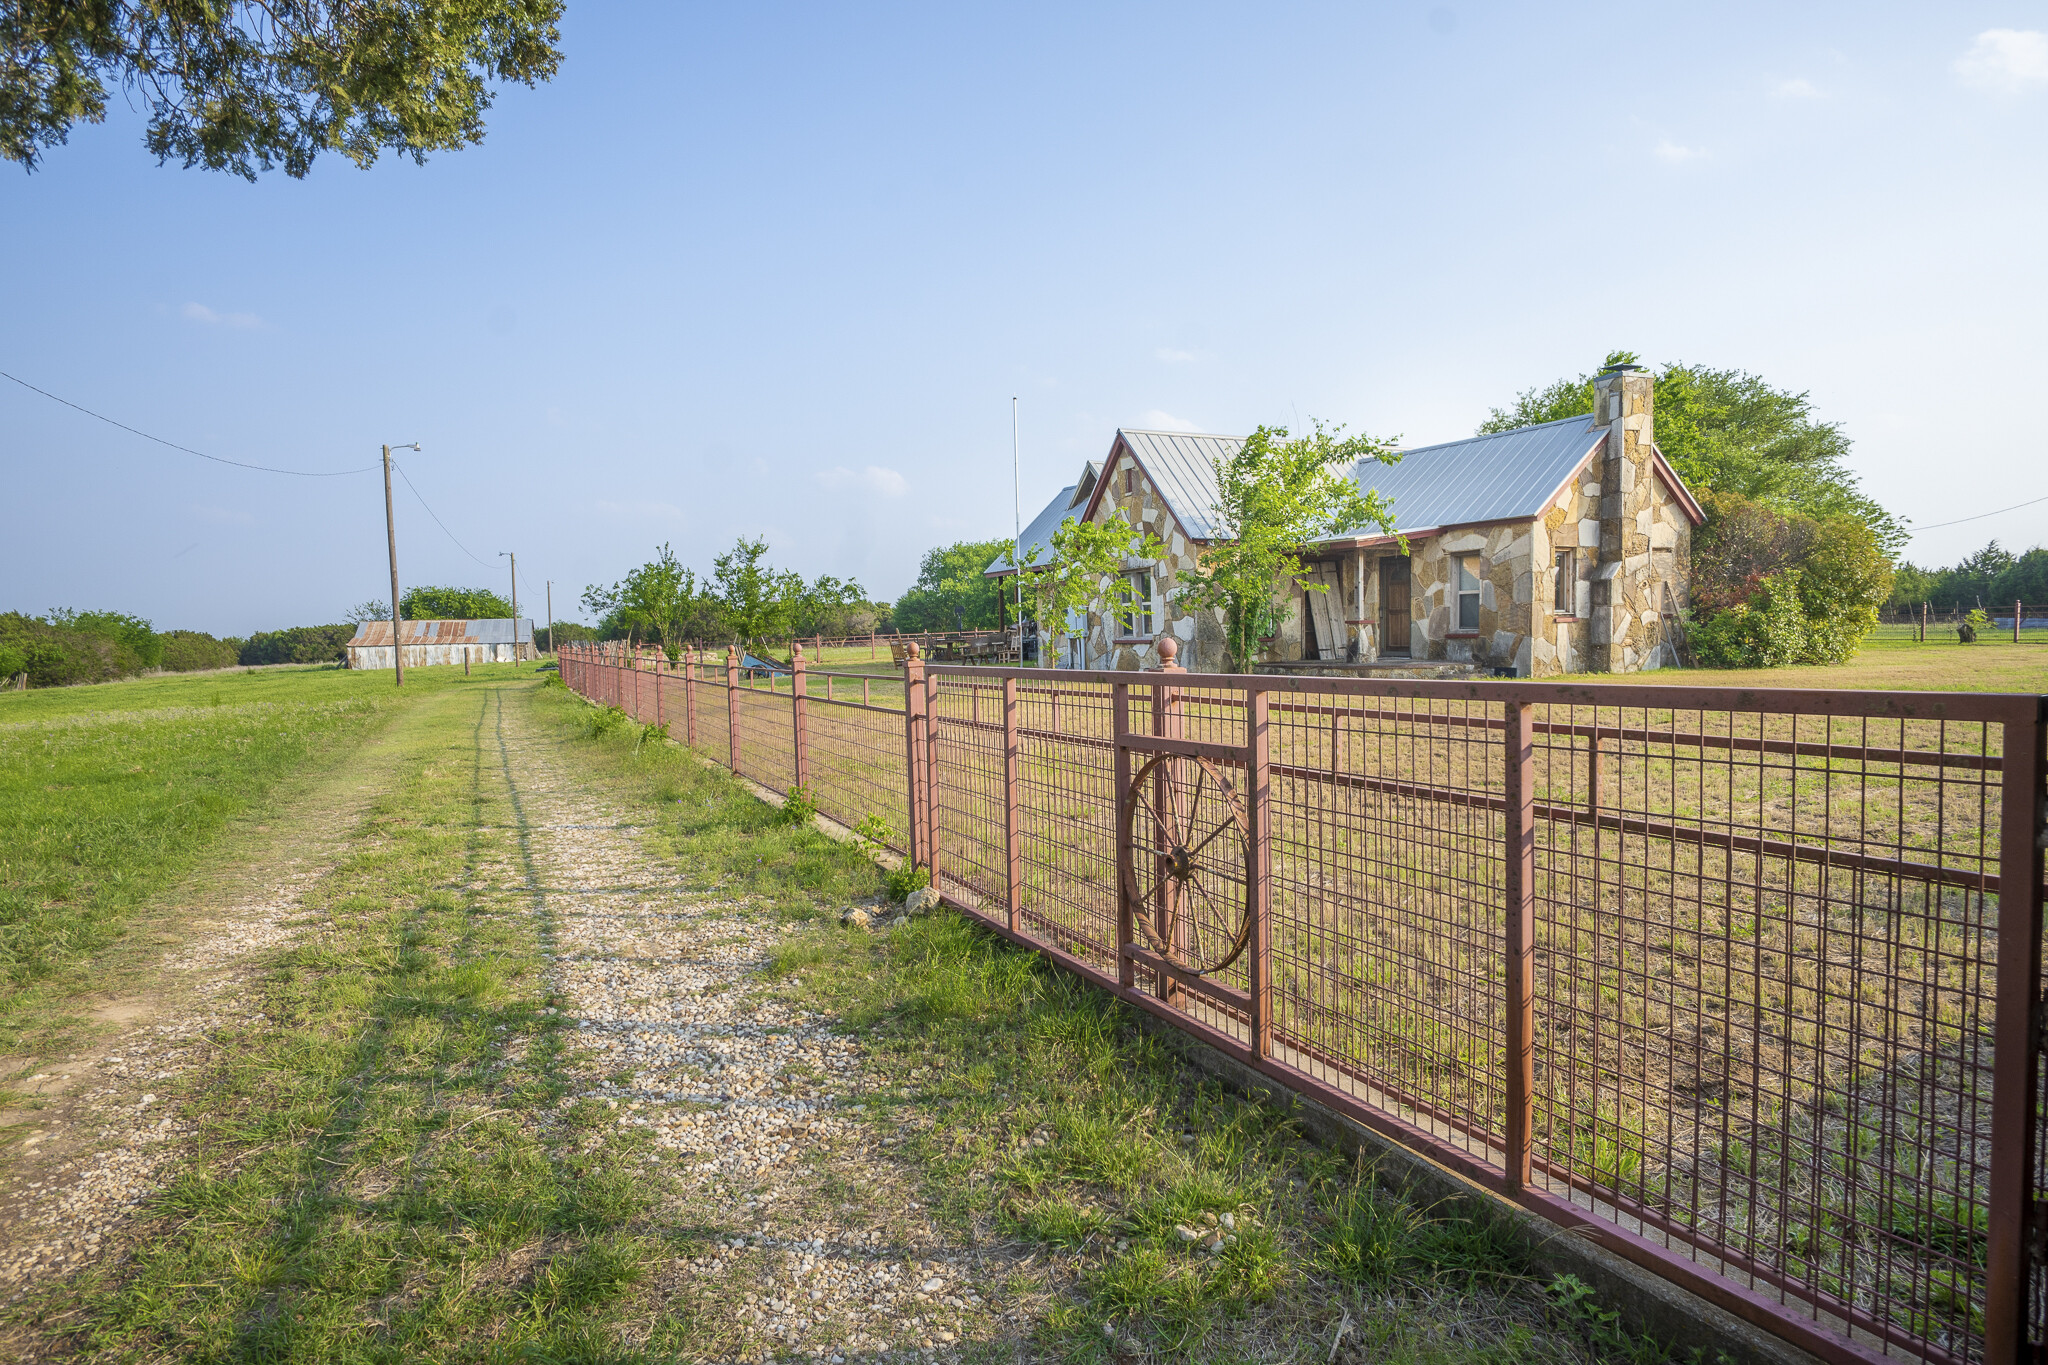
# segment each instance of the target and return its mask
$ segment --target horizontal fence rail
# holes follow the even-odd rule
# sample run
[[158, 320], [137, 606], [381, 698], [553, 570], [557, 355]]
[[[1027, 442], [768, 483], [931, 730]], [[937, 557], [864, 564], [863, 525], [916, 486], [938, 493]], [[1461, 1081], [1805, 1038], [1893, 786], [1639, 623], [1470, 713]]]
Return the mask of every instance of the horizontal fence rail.
[[2036, 1197], [2047, 1179], [2041, 1087], [2044, 698], [1504, 682], [1419, 682], [929, 666], [913, 652], [898, 677], [820, 672], [796, 649], [786, 671], [748, 678], [735, 655], [652, 659], [603, 645], [562, 650], [563, 679], [581, 695], [677, 733], [702, 754], [776, 790], [800, 786], [841, 823], [876, 820], [954, 906], [1263, 1072], [1832, 1361], [2002, 1362], [2039, 1358], [2048, 1330]]

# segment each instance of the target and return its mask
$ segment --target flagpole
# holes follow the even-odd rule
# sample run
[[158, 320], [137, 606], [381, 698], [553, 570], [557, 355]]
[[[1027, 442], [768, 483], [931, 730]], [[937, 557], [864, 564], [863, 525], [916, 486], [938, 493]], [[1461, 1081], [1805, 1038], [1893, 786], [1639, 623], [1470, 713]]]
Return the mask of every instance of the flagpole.
[[1021, 581], [1021, 485], [1019, 471], [1019, 450], [1018, 399], [1013, 395], [1013, 577], [1015, 581], [1016, 616], [1019, 634], [1019, 653], [1018, 666], [1022, 666], [1025, 635], [1022, 608]]

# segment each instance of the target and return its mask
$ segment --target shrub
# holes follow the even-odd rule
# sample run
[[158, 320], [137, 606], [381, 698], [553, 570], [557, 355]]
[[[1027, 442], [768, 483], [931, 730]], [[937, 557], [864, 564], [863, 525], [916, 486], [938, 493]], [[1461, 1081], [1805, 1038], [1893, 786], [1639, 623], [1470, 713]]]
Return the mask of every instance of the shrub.
[[1755, 668], [1776, 667], [1806, 661], [1813, 648], [1813, 633], [1801, 607], [1794, 574], [1788, 571], [1765, 580], [1748, 603], [1729, 607], [1688, 628], [1688, 642], [1700, 666], [1720, 668]]
[[631, 724], [630, 718], [620, 707], [608, 706], [594, 707], [586, 712], [584, 718], [587, 734], [593, 738], [600, 738]]
[[171, 672], [185, 672], [233, 667], [239, 663], [241, 641], [219, 639], [203, 632], [177, 630], [162, 633], [159, 637], [162, 643], [161, 668]]
[[15, 612], [0, 613], [0, 648], [13, 663], [7, 676], [26, 671], [31, 687], [49, 687], [111, 680], [141, 666], [132, 662], [124, 671], [114, 640]]
[[927, 867], [906, 862], [895, 869], [884, 873], [884, 889], [891, 902], [901, 903], [906, 900], [912, 892], [930, 885], [930, 873]]
[[355, 633], [355, 625], [343, 623], [330, 625], [290, 628], [273, 632], [256, 632], [241, 647], [239, 663], [249, 666], [286, 663], [313, 663], [341, 661], [346, 658], [344, 646]]
[[1981, 609], [1972, 609], [1958, 628], [1959, 640], [1963, 643], [1975, 643], [1980, 632], [1989, 629], [1991, 622], [1988, 614]]
[[895, 831], [878, 816], [871, 813], [862, 818], [852, 831], [853, 841], [864, 855], [874, 858], [887, 849], [896, 837]]
[[781, 823], [800, 826], [812, 823], [818, 811], [814, 793], [811, 788], [799, 785], [791, 787], [786, 794], [785, 801], [778, 814], [778, 818]]

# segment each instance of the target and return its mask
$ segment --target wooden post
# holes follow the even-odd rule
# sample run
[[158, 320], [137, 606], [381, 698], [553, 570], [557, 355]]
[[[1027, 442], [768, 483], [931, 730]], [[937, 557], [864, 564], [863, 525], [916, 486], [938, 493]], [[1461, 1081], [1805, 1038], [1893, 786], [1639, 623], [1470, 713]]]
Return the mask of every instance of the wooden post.
[[1533, 1075], [1533, 1004], [1534, 842], [1533, 708], [1528, 702], [1505, 703], [1504, 881], [1505, 885], [1505, 1078], [1506, 1100], [1505, 1159], [1507, 1182], [1511, 1191], [1525, 1187], [1530, 1179]]
[[809, 788], [807, 736], [807, 686], [806, 663], [800, 644], [792, 643], [792, 658], [793, 766], [797, 788]]
[[666, 662], [665, 651], [658, 651], [654, 659], [655, 724], [658, 728], [665, 724], [662, 688], [663, 674]]
[[927, 833], [927, 863], [933, 887], [937, 887], [941, 871], [941, 855], [943, 847], [943, 833], [937, 811], [938, 804], [937, 775], [939, 678], [927, 673], [924, 680], [923, 771]]
[[1021, 933], [1022, 885], [1020, 787], [1021, 754], [1019, 734], [1017, 679], [1007, 676], [1003, 681], [1003, 709], [1005, 772], [1005, 823], [1009, 925], [1013, 933]]
[[[1124, 850], [1118, 848], [1113, 875], [1116, 879], [1116, 954], [1119, 986], [1127, 991], [1135, 988], [1135, 964], [1128, 951], [1135, 942], [1135, 916], [1138, 912], [1130, 886], [1123, 874]], [[1128, 796], [1132, 778], [1130, 754], [1126, 741], [1131, 731], [1129, 709], [1129, 684], [1115, 681], [1112, 686], [1112, 714], [1114, 749], [1114, 788], [1116, 808], [1119, 812]], [[1134, 865], [1139, 854], [1132, 849], [1130, 856]]]
[[729, 767], [736, 775], [742, 772], [741, 755], [739, 697], [739, 654], [736, 646], [729, 646], [726, 658], [729, 756]]
[[2013, 642], [2017, 644], [2021, 643], [2021, 620], [2023, 605], [2020, 601], [2015, 601], [2015, 615], [2013, 627]]
[[2000, 858], [2001, 893], [1998, 904], [1990, 1164], [1983, 1206], [1986, 1210], [1984, 1362], [2015, 1362], [2027, 1357], [2030, 1286], [2029, 1231], [2038, 1190], [2034, 1189], [2037, 1078], [2041, 1015], [2040, 984], [2042, 921], [2044, 787], [2048, 787], [2048, 703], [2039, 698], [2023, 698], [2029, 716], [2015, 715], [2003, 723]]
[[928, 863], [926, 814], [923, 808], [926, 789], [922, 769], [924, 742], [924, 663], [914, 642], [907, 650], [904, 662], [905, 734], [910, 856], [913, 866]]
[[1252, 920], [1249, 973], [1251, 1051], [1255, 1057], [1271, 1056], [1273, 1035], [1271, 898], [1272, 894], [1271, 782], [1270, 771], [1269, 699], [1265, 689], [1249, 687], [1246, 698], [1247, 735], [1246, 758], [1248, 816], [1250, 825], [1247, 911]]

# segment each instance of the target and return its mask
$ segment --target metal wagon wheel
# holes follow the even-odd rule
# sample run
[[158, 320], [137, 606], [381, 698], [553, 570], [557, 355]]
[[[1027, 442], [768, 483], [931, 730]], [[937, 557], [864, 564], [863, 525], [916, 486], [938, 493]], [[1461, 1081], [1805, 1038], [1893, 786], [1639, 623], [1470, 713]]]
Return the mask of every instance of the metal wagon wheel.
[[1230, 965], [1242, 952], [1250, 936], [1248, 878], [1249, 822], [1242, 796], [1222, 766], [1210, 759], [1159, 754], [1138, 769], [1122, 799], [1120, 817], [1121, 874], [1134, 906], [1133, 922], [1149, 947], [1173, 965], [1195, 976], [1217, 972]]

